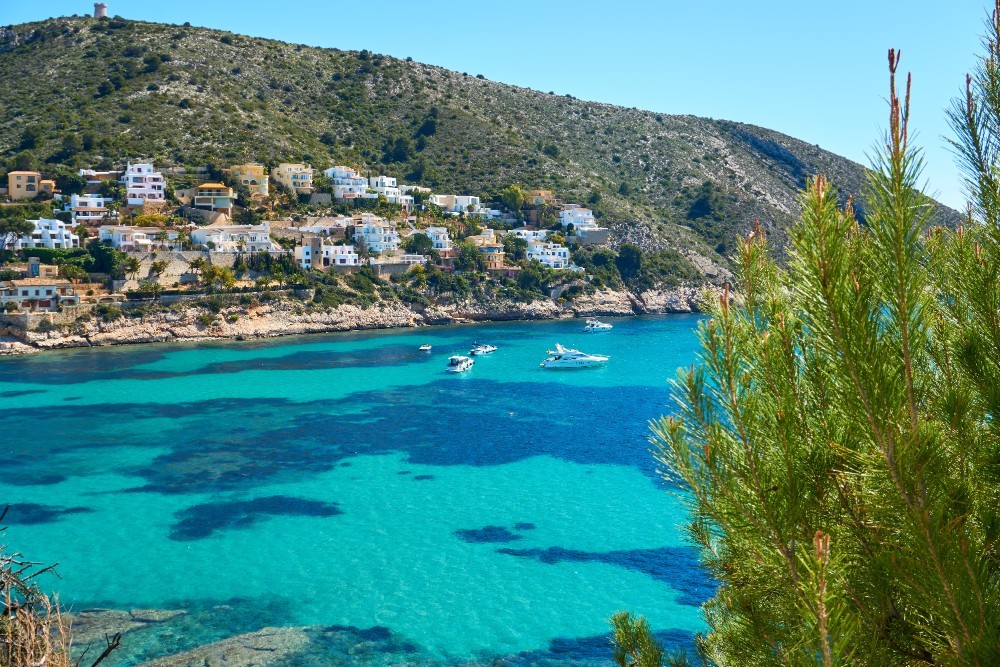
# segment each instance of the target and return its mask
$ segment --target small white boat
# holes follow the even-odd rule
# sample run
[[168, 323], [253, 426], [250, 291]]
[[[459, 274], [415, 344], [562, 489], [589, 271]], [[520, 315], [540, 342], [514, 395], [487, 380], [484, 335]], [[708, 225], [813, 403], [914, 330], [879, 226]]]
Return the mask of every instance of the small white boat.
[[429, 352], [432, 350], [432, 346], [429, 344], [424, 344], [419, 347], [419, 351]]
[[448, 358], [448, 365], [446, 369], [448, 372], [457, 373], [463, 372], [471, 369], [474, 364], [474, 360], [468, 357], [459, 355], [455, 355]]
[[613, 325], [601, 321], [595, 318], [590, 318], [586, 320], [585, 331], [590, 332], [608, 331], [612, 329]]
[[470, 351], [470, 355], [474, 355], [475, 356], [489, 354], [497, 350], [496, 346], [488, 344], [481, 344], [473, 343], [473, 347]]
[[554, 351], [548, 351], [549, 357], [539, 365], [543, 368], [583, 368], [600, 366], [609, 361], [610, 356], [583, 353], [578, 350], [564, 348], [564, 347], [557, 343]]

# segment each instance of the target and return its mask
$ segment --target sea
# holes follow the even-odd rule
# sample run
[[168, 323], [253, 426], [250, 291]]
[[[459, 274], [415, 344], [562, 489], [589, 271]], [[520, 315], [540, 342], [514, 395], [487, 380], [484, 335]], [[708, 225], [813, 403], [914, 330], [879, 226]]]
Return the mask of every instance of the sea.
[[[0, 542], [30, 560], [57, 566], [58, 576], [44, 575], [37, 582], [68, 610], [142, 610], [107, 665], [135, 665], [264, 628], [304, 628], [309, 646], [255, 664], [421, 664], [610, 665], [609, 618], [619, 610], [644, 615], [668, 650], [690, 650], [694, 635], [705, 629], [700, 605], [716, 591], [685, 536], [685, 491], [664, 482], [651, 450], [649, 422], [674, 411], [667, 381], [697, 360], [696, 315], [608, 318], [615, 328], [605, 333], [586, 333], [580, 320], [499, 323], [288, 337], [264, 340], [158, 344], [58, 351], [0, 361], [0, 507], [10, 504]], [[604, 368], [552, 371], [539, 365], [556, 343], [612, 357]], [[467, 353], [475, 341], [499, 347], [461, 376], [445, 372], [448, 356]], [[158, 611], [184, 612], [163, 623], [143, 622]]]

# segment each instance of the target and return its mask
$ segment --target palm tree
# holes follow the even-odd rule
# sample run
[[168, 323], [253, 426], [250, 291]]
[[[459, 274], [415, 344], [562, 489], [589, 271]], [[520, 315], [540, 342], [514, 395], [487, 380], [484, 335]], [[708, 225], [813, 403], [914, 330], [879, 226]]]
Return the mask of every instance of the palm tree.
[[123, 267], [126, 274], [132, 274], [133, 276], [137, 275], [140, 269], [140, 263], [138, 259], [133, 256], [129, 256], [128, 258], [124, 260]]

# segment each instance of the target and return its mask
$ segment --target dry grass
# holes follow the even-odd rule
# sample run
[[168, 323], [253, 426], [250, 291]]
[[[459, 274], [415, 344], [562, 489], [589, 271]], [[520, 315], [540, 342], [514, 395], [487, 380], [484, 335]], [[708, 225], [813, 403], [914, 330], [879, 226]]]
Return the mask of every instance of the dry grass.
[[27, 603], [14, 597], [9, 589], [4, 591], [2, 616], [0, 616], [0, 667], [71, 667], [72, 663], [70, 658], [71, 638], [70, 628], [57, 604], [47, 596], [38, 593]]
[[[0, 542], [0, 667], [78, 667], [83, 656], [74, 662], [71, 658], [72, 635], [70, 623], [59, 607], [58, 600], [49, 597], [40, 590], [34, 580], [42, 574], [54, 572], [54, 566], [40, 567], [38, 563], [25, 560], [20, 553], [7, 551], [7, 547]], [[106, 648], [90, 666], [95, 667], [120, 645], [121, 633], [106, 637]], [[0, 510], [0, 534], [4, 533], [3, 521], [10, 507]]]

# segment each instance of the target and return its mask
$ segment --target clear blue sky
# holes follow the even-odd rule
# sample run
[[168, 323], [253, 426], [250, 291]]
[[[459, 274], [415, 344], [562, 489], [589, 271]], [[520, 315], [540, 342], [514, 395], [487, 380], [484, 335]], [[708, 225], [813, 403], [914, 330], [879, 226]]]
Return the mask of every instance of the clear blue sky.
[[[886, 123], [887, 48], [902, 49], [902, 67], [914, 74], [911, 126], [925, 150], [929, 191], [950, 205], [963, 210], [965, 198], [955, 164], [944, 138], [950, 135], [943, 113], [950, 99], [961, 92], [965, 73], [973, 66], [987, 12], [986, 0], [841, 0], [837, 2], [804, 2], [800, 0], [644, 0], [628, 2], [525, 0], [462, 2], [447, 0], [356, 2], [257, 0], [109, 0], [109, 13], [140, 20], [193, 24], [310, 45], [367, 50], [416, 60], [512, 84], [593, 100], [675, 114], [690, 114], [753, 123], [780, 131], [864, 163]], [[29, 3], [0, 0], [0, 25], [93, 11], [92, 2], [63, 0]]]

